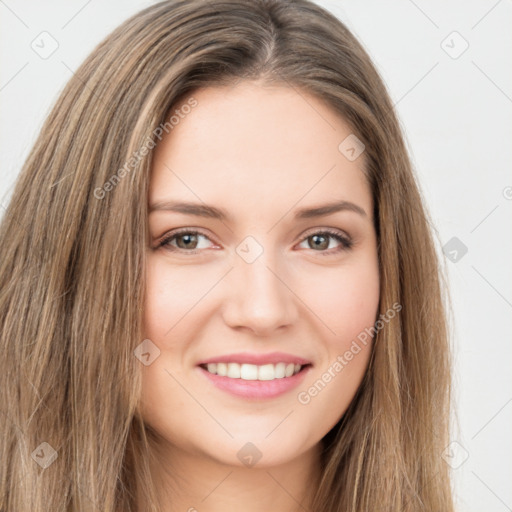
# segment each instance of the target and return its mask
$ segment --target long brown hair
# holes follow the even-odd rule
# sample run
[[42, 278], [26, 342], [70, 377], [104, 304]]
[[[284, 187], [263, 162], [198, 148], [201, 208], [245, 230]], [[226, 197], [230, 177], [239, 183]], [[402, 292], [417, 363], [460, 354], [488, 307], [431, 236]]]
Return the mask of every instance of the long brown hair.
[[432, 230], [390, 97], [367, 53], [340, 20], [308, 0], [181, 0], [160, 2], [131, 17], [99, 44], [72, 77], [51, 111], [23, 167], [0, 227], [0, 394], [0, 511], [59, 512], [85, 510], [134, 511], [141, 495], [149, 510], [157, 510], [148, 464], [148, 432], [138, 412], [141, 365], [133, 351], [141, 342], [147, 232], [147, 199], [152, 153], [160, 126], [169, 130], [169, 115], [199, 88], [234, 84], [240, 80], [259, 80], [312, 94], [342, 116], [365, 145], [365, 173], [373, 193], [381, 279], [380, 314], [399, 302], [401, 313], [376, 334], [367, 373], [350, 406], [338, 424], [325, 436], [320, 482], [313, 505], [314, 512], [409, 511], [453, 511], [448, 469], [440, 455], [448, 443], [450, 364], [445, 299]]

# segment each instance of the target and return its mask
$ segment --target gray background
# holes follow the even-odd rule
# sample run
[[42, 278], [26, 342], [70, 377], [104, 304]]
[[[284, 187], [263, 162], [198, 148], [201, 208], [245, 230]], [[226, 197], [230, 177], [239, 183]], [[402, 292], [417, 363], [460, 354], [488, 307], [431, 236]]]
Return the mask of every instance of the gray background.
[[[453, 1], [400, 0], [388, 1], [318, 1], [344, 21], [363, 43], [387, 83], [405, 131], [408, 145], [439, 238], [439, 249], [448, 272], [454, 309], [453, 334], [456, 368], [454, 377], [456, 408], [453, 431], [454, 444], [441, 455], [453, 468], [459, 511], [501, 512], [512, 509], [512, 436], [511, 335], [512, 285], [511, 259], [512, 159], [512, 30], [512, 0]], [[68, 79], [93, 47], [125, 18], [154, 2], [139, 0], [66, 0], [41, 2], [22, 0], [0, 0], [0, 156], [0, 216], [9, 199], [12, 185], [51, 105]], [[35, 50], [48, 51], [58, 44], [53, 54], [40, 56]]]

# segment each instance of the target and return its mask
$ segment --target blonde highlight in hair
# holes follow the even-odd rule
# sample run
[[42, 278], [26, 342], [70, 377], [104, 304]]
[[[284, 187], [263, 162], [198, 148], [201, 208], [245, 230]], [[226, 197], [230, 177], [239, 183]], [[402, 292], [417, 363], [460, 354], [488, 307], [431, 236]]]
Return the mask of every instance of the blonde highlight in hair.
[[[159, 510], [149, 468], [149, 430], [138, 411], [141, 389], [140, 363], [132, 352], [142, 342], [147, 224], [147, 200], [152, 153], [141, 151], [173, 110], [200, 88], [215, 86], [233, 87], [240, 79], [287, 87], [313, 94], [344, 118], [366, 146], [364, 171], [373, 194], [381, 279], [380, 314], [399, 302], [402, 311], [376, 335], [368, 369], [359, 390], [340, 421], [325, 437], [320, 482], [311, 511], [317, 512], [408, 511], [453, 511], [448, 469], [440, 454], [449, 441], [450, 367], [448, 333], [440, 270], [430, 225], [391, 100], [382, 81], [362, 46], [339, 20], [308, 0], [190, 0], [160, 2], [131, 17], [97, 46], [68, 83], [48, 117], [24, 165], [0, 227], [0, 347], [2, 351], [0, 431], [0, 511], [62, 512], [92, 510], [134, 512], [141, 501], [149, 512]], [[49, 448], [56, 450], [56, 459], [44, 470], [36, 461], [36, 455]]]

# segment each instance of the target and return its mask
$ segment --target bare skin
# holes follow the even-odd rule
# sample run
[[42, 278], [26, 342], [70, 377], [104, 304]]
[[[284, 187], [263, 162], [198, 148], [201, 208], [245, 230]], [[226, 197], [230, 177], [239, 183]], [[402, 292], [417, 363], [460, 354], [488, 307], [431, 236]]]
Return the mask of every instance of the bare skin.
[[[153, 448], [152, 471], [164, 512], [295, 511], [307, 509], [319, 478], [321, 438], [339, 421], [357, 391], [366, 370], [371, 349], [371, 341], [346, 360], [356, 337], [377, 319], [379, 296], [379, 270], [371, 191], [363, 173], [364, 155], [351, 162], [337, 147], [352, 131], [348, 125], [318, 99], [288, 87], [271, 87], [243, 81], [232, 88], [207, 88], [192, 94], [199, 104], [166, 135], [155, 150], [149, 197], [150, 206], [170, 202], [188, 202], [220, 208], [228, 215], [223, 219], [161, 209], [150, 212], [151, 245], [147, 253], [145, 335], [161, 352], [144, 370], [141, 409], [145, 421], [159, 437]], [[207, 359], [240, 352], [255, 354], [281, 352], [306, 359], [310, 365], [298, 386], [272, 398], [243, 398], [216, 387], [198, 363]], [[295, 218], [296, 212], [343, 200], [356, 205], [362, 213], [347, 208], [319, 216]], [[351, 243], [350, 247], [324, 230], [328, 229]], [[178, 228], [187, 228], [189, 233], [172, 236]]]

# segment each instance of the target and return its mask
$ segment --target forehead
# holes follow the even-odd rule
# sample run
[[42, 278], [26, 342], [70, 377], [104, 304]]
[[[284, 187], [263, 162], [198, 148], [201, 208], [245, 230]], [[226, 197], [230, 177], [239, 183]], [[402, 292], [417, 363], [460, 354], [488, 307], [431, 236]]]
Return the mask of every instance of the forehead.
[[[234, 87], [221, 87], [201, 89], [191, 94], [198, 105], [179, 116], [179, 122], [165, 135], [155, 150], [150, 191], [150, 202], [165, 200], [169, 196], [225, 204], [245, 198], [244, 205], [252, 208], [279, 203], [290, 206], [303, 198], [311, 202], [339, 199], [358, 201], [365, 210], [371, 212], [371, 194], [364, 175], [364, 154], [351, 162], [340, 149], [340, 144], [353, 134], [350, 126], [336, 113], [315, 97], [292, 87], [271, 87], [256, 83], [243, 82]], [[189, 98], [185, 98], [172, 109], [179, 109]]]

